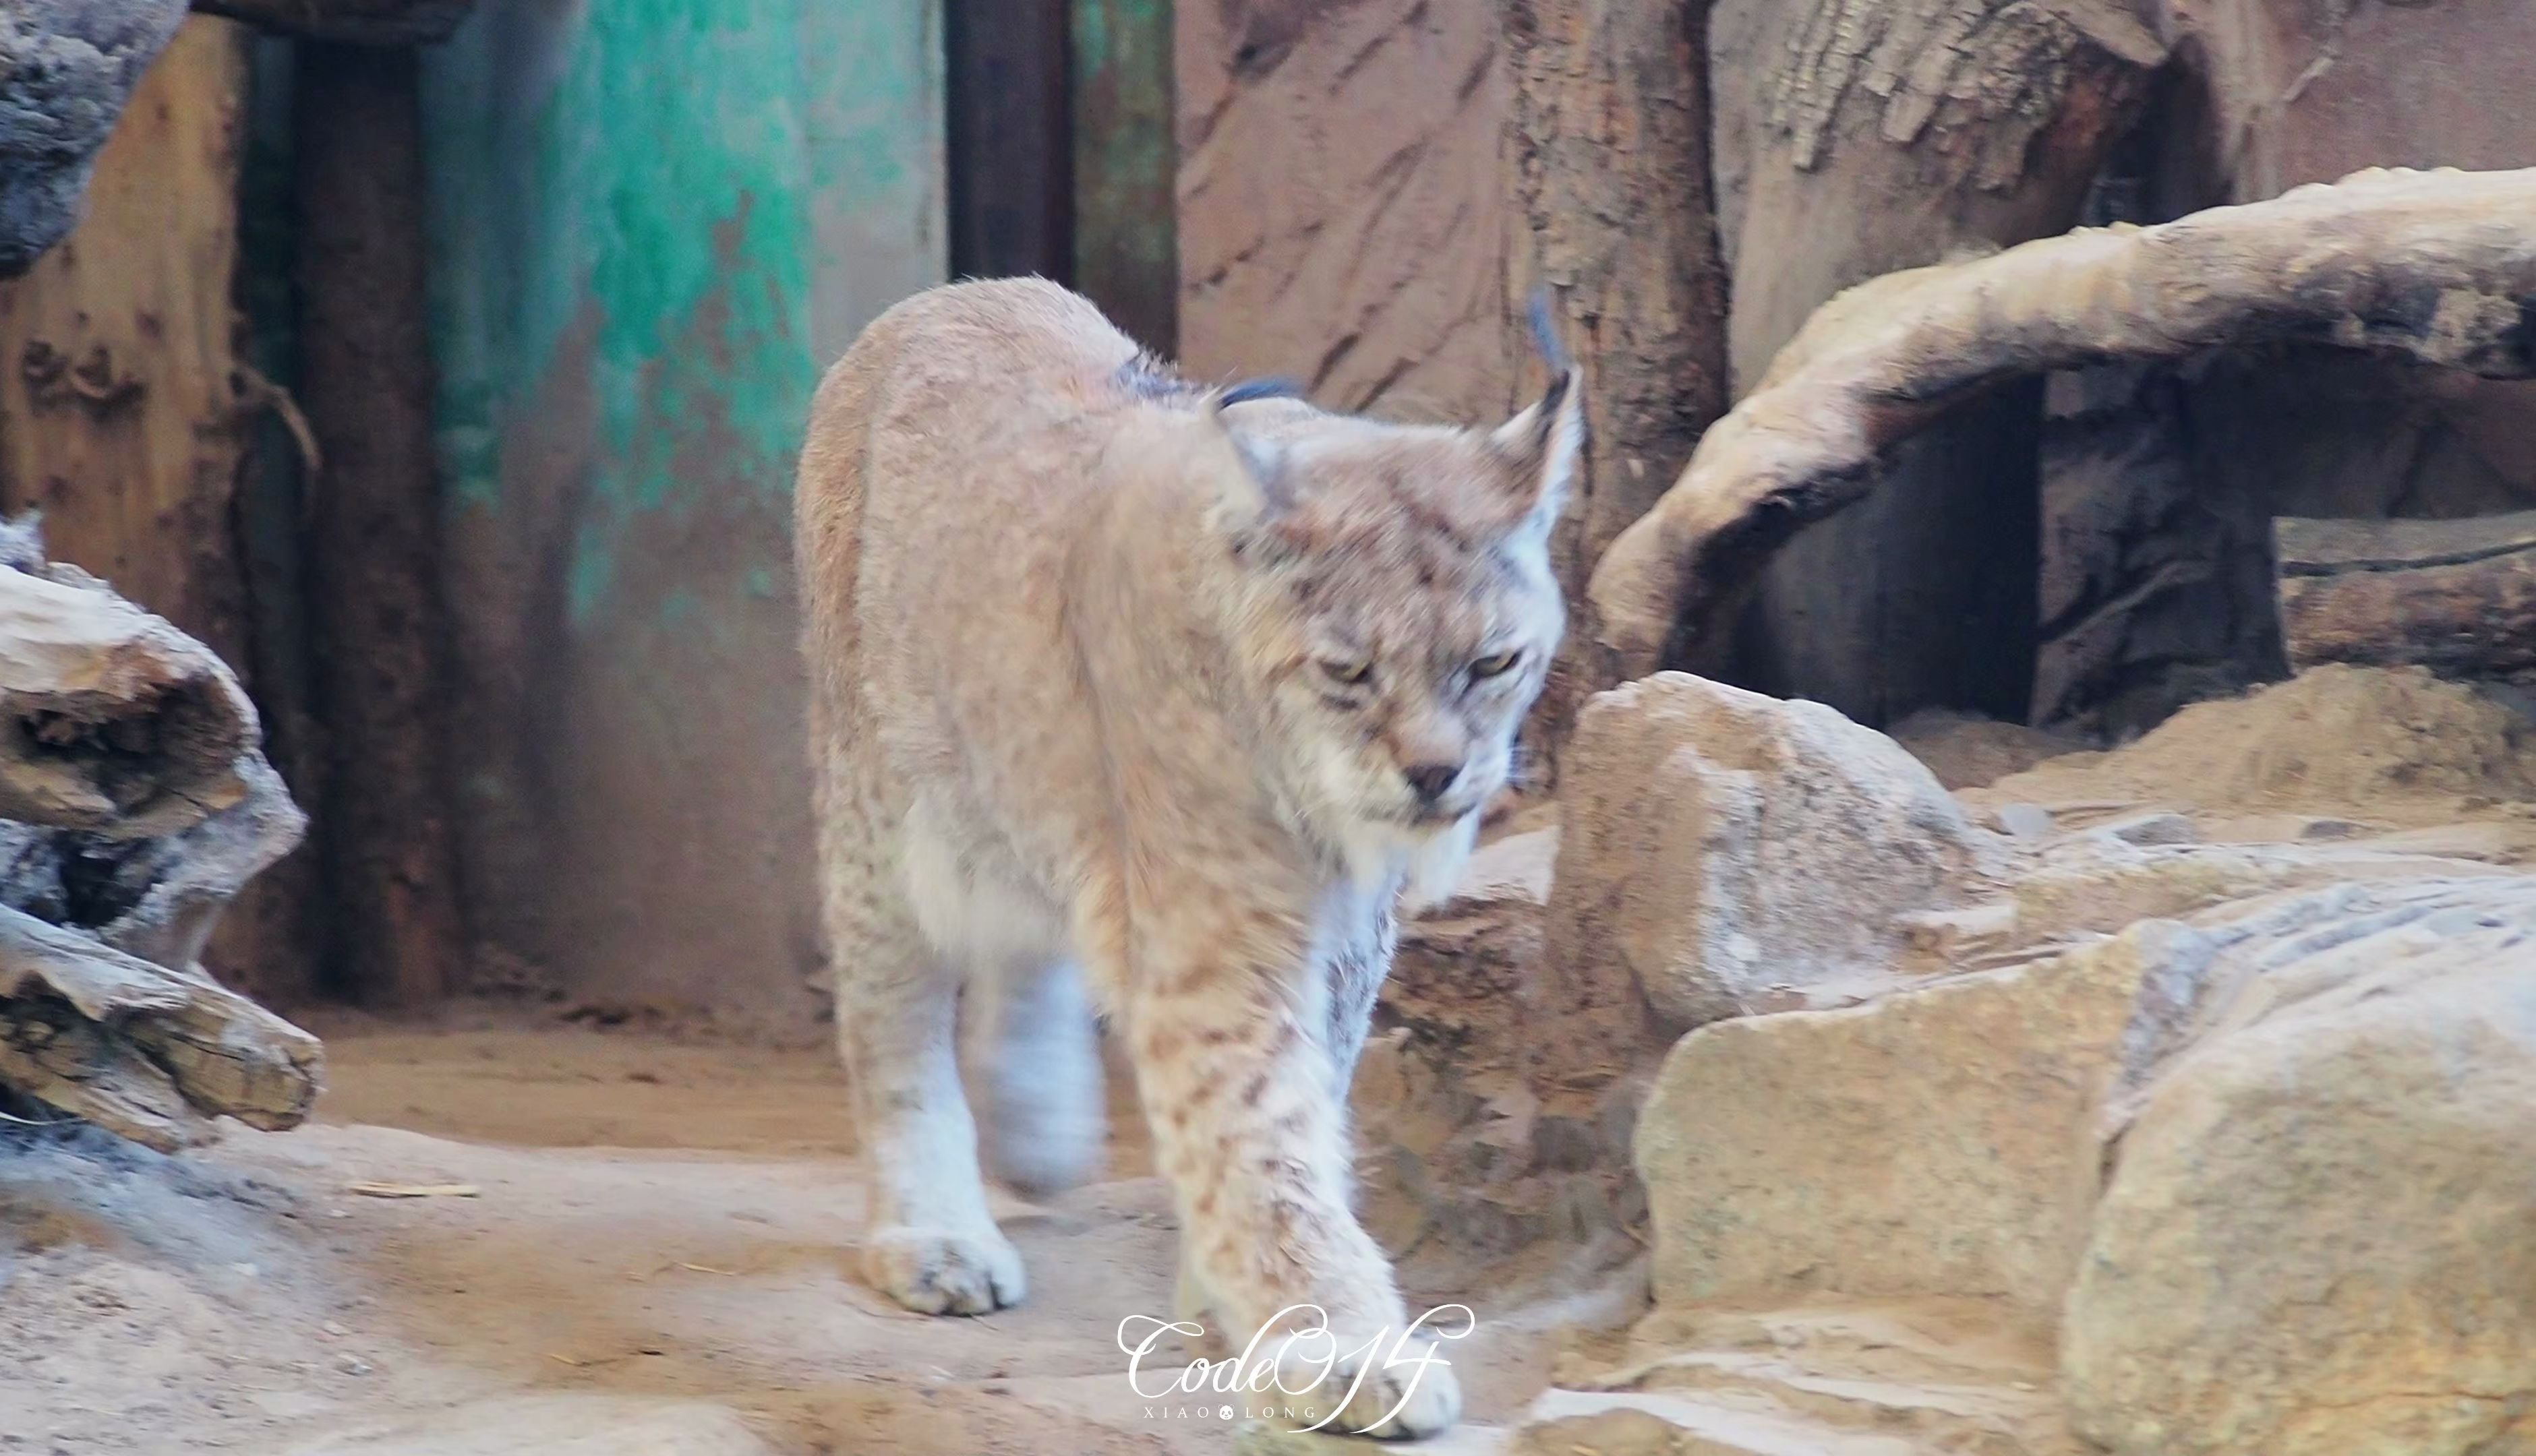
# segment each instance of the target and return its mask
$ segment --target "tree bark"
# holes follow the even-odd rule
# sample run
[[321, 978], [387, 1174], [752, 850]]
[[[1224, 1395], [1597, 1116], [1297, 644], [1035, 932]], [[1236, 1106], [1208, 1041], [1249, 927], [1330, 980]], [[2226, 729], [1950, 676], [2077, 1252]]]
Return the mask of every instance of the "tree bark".
[[343, 988], [364, 999], [414, 1005], [440, 998], [462, 980], [465, 951], [443, 768], [448, 629], [436, 588], [438, 517], [431, 416], [433, 379], [427, 332], [417, 61], [412, 51], [307, 43], [298, 70], [296, 140], [303, 406], [322, 454], [309, 540], [307, 616], [313, 641], [312, 708], [326, 737], [317, 846], [332, 917], [330, 964]]
[[2536, 376], [2536, 169], [2490, 173], [2372, 171], [2262, 203], [2211, 210], [2154, 227], [2086, 229], [1977, 260], [1895, 274], [1836, 297], [1782, 350], [1758, 388], [1706, 435], [1680, 479], [1603, 558], [1590, 586], [1608, 672], [1643, 676], [1721, 628], [1723, 617], [1797, 529], [1862, 501], [1884, 483], [1882, 453], [2003, 383], [2048, 370], [2114, 359], [2172, 358], [2204, 348], [2292, 341], [2393, 351], [2493, 379]]
[[2381, 666], [2416, 665], [2449, 675], [2520, 679], [2536, 669], [2536, 511], [2459, 520], [2313, 520], [2282, 518], [2274, 522], [2276, 588], [2283, 647], [2293, 671], [2329, 662]]
[[[1551, 287], [1564, 344], [1583, 371], [1589, 422], [1585, 467], [1553, 543], [1553, 565], [1571, 600], [1583, 606], [1586, 578], [1608, 544], [1659, 497], [1727, 402], [1725, 280], [1710, 193], [1705, 46], [1706, 3], [1650, 5], [1615, 0], [1509, 0], [1505, 32], [1514, 99], [1505, 152], [1512, 200], [1505, 292], [1508, 335], [1520, 338], [1529, 297], [1535, 287]], [[1555, 757], [1583, 696], [1599, 686], [1581, 653], [1593, 634], [1581, 622], [1554, 668], [1527, 738]], [[1513, 384], [1510, 406], [1537, 396], [1538, 368]]]

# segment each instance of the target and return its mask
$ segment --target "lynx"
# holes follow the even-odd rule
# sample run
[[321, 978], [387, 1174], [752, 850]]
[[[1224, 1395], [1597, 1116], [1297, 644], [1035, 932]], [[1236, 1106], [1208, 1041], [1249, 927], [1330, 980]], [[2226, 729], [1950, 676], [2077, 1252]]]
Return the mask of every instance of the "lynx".
[[[1024, 1298], [1023, 1264], [990, 1217], [954, 1030], [962, 1008], [983, 1043], [984, 1151], [997, 1175], [1027, 1193], [1070, 1187], [1096, 1173], [1105, 1142], [1096, 1008], [1120, 1039], [1179, 1215], [1182, 1314], [1206, 1314], [1236, 1349], [1298, 1306], [1317, 1306], [1344, 1350], [1409, 1327], [1390, 1267], [1352, 1212], [1345, 1100], [1403, 903], [1449, 883], [1472, 843], [1480, 809], [1507, 780], [1516, 727], [1540, 691], [1565, 617], [1546, 547], [1582, 444], [1581, 385], [1556, 358], [1545, 399], [1493, 430], [1403, 425], [1327, 412], [1272, 388], [1200, 389], [1145, 355], [1088, 301], [1043, 281], [943, 285], [900, 303], [871, 324], [820, 384], [798, 475], [797, 518], [824, 920], [836, 972], [838, 1032], [874, 1188], [864, 1273], [882, 1292], [919, 1312], [983, 1313]], [[1404, 1378], [1368, 1372], [1343, 1415], [1378, 1435], [1419, 1435], [1452, 1424], [1461, 1398], [1447, 1367]]]

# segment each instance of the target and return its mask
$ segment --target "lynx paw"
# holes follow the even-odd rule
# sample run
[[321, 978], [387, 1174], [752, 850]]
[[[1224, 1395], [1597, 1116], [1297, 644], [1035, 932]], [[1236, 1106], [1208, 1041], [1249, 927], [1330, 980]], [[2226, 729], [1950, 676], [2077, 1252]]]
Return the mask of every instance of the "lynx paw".
[[[1342, 1361], [1318, 1383], [1317, 1396], [1326, 1403], [1344, 1403], [1334, 1418], [1320, 1421], [1330, 1404], [1312, 1406], [1310, 1418], [1323, 1434], [1367, 1436], [1387, 1440], [1420, 1439], [1448, 1429], [1459, 1418], [1462, 1398], [1454, 1372], [1432, 1342], [1413, 1341], [1400, 1348], [1387, 1365], [1382, 1359], [1392, 1348], [1386, 1339], [1369, 1354]], [[1359, 1382], [1358, 1369], [1366, 1361], [1376, 1366]], [[1299, 1389], [1300, 1381], [1280, 1380], [1280, 1389]]]
[[872, 1284], [903, 1306], [920, 1313], [978, 1315], [1016, 1304], [1025, 1297], [1026, 1283], [1020, 1256], [1010, 1242], [990, 1227], [978, 1234], [899, 1226], [874, 1232], [864, 1245], [865, 1274]]

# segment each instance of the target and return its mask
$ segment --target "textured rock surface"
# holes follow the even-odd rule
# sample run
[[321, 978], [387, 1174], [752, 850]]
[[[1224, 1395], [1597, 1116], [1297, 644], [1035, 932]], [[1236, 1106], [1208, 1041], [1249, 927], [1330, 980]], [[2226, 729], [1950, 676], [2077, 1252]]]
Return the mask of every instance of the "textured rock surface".
[[2433, 1456], [2530, 1449], [2536, 1442], [2536, 1312], [2526, 1300], [2536, 1269], [2536, 882], [2514, 876], [2353, 906], [2289, 944], [2247, 942], [2205, 971], [2204, 1035], [2144, 1090], [2144, 1104], [2123, 1139], [2068, 1307], [2062, 1366], [2077, 1429], [2124, 1456], [2259, 1451], [2278, 1456], [2391, 1450]]
[[1564, 824], [1551, 940], [1553, 960], [1579, 977], [1588, 958], [1623, 965], [1657, 1013], [1680, 1027], [1804, 1003], [1804, 988], [1875, 976], [1903, 943], [1894, 918], [1948, 902], [1985, 854], [1982, 838], [1928, 770], [1884, 735], [1860, 728], [1820, 704], [1774, 700], [1680, 673], [1664, 673], [1601, 695], [1587, 707], [1568, 751]]
[[139, 78], [185, 18], [185, 0], [13, 0], [0, 11], [0, 280], [17, 276], [78, 223], [95, 153], [103, 146]]

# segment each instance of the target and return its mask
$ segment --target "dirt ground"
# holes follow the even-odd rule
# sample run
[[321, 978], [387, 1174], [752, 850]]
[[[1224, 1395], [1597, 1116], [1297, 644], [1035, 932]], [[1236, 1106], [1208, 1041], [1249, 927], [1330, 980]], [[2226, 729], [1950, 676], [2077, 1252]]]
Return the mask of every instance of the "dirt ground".
[[[1006, 1200], [997, 1212], [1029, 1262], [1031, 1298], [987, 1319], [934, 1319], [902, 1312], [852, 1277], [861, 1199], [849, 1143], [841, 1073], [827, 1053], [479, 1017], [474, 1025], [420, 1031], [345, 1018], [311, 1019], [328, 1044], [330, 1089], [314, 1123], [285, 1135], [235, 1129], [217, 1147], [171, 1160], [94, 1134], [0, 1126], [0, 1453], [70, 1456], [195, 1451], [457, 1456], [468, 1452], [944, 1454], [1228, 1451], [1234, 1423], [1138, 1398], [1112, 1340], [1125, 1314], [1169, 1315], [1174, 1237], [1167, 1193], [1146, 1171], [1138, 1119], [1122, 1106], [1111, 1177], [1039, 1207]], [[1455, 1356], [1479, 1418], [1517, 1408], [1546, 1382], [1553, 1329], [1579, 1308], [1477, 1300], [1483, 1327]], [[469, 1186], [476, 1195], [384, 1199], [349, 1191], [359, 1181]], [[1470, 1298], [1470, 1289], [1425, 1288], [1412, 1298]]]

